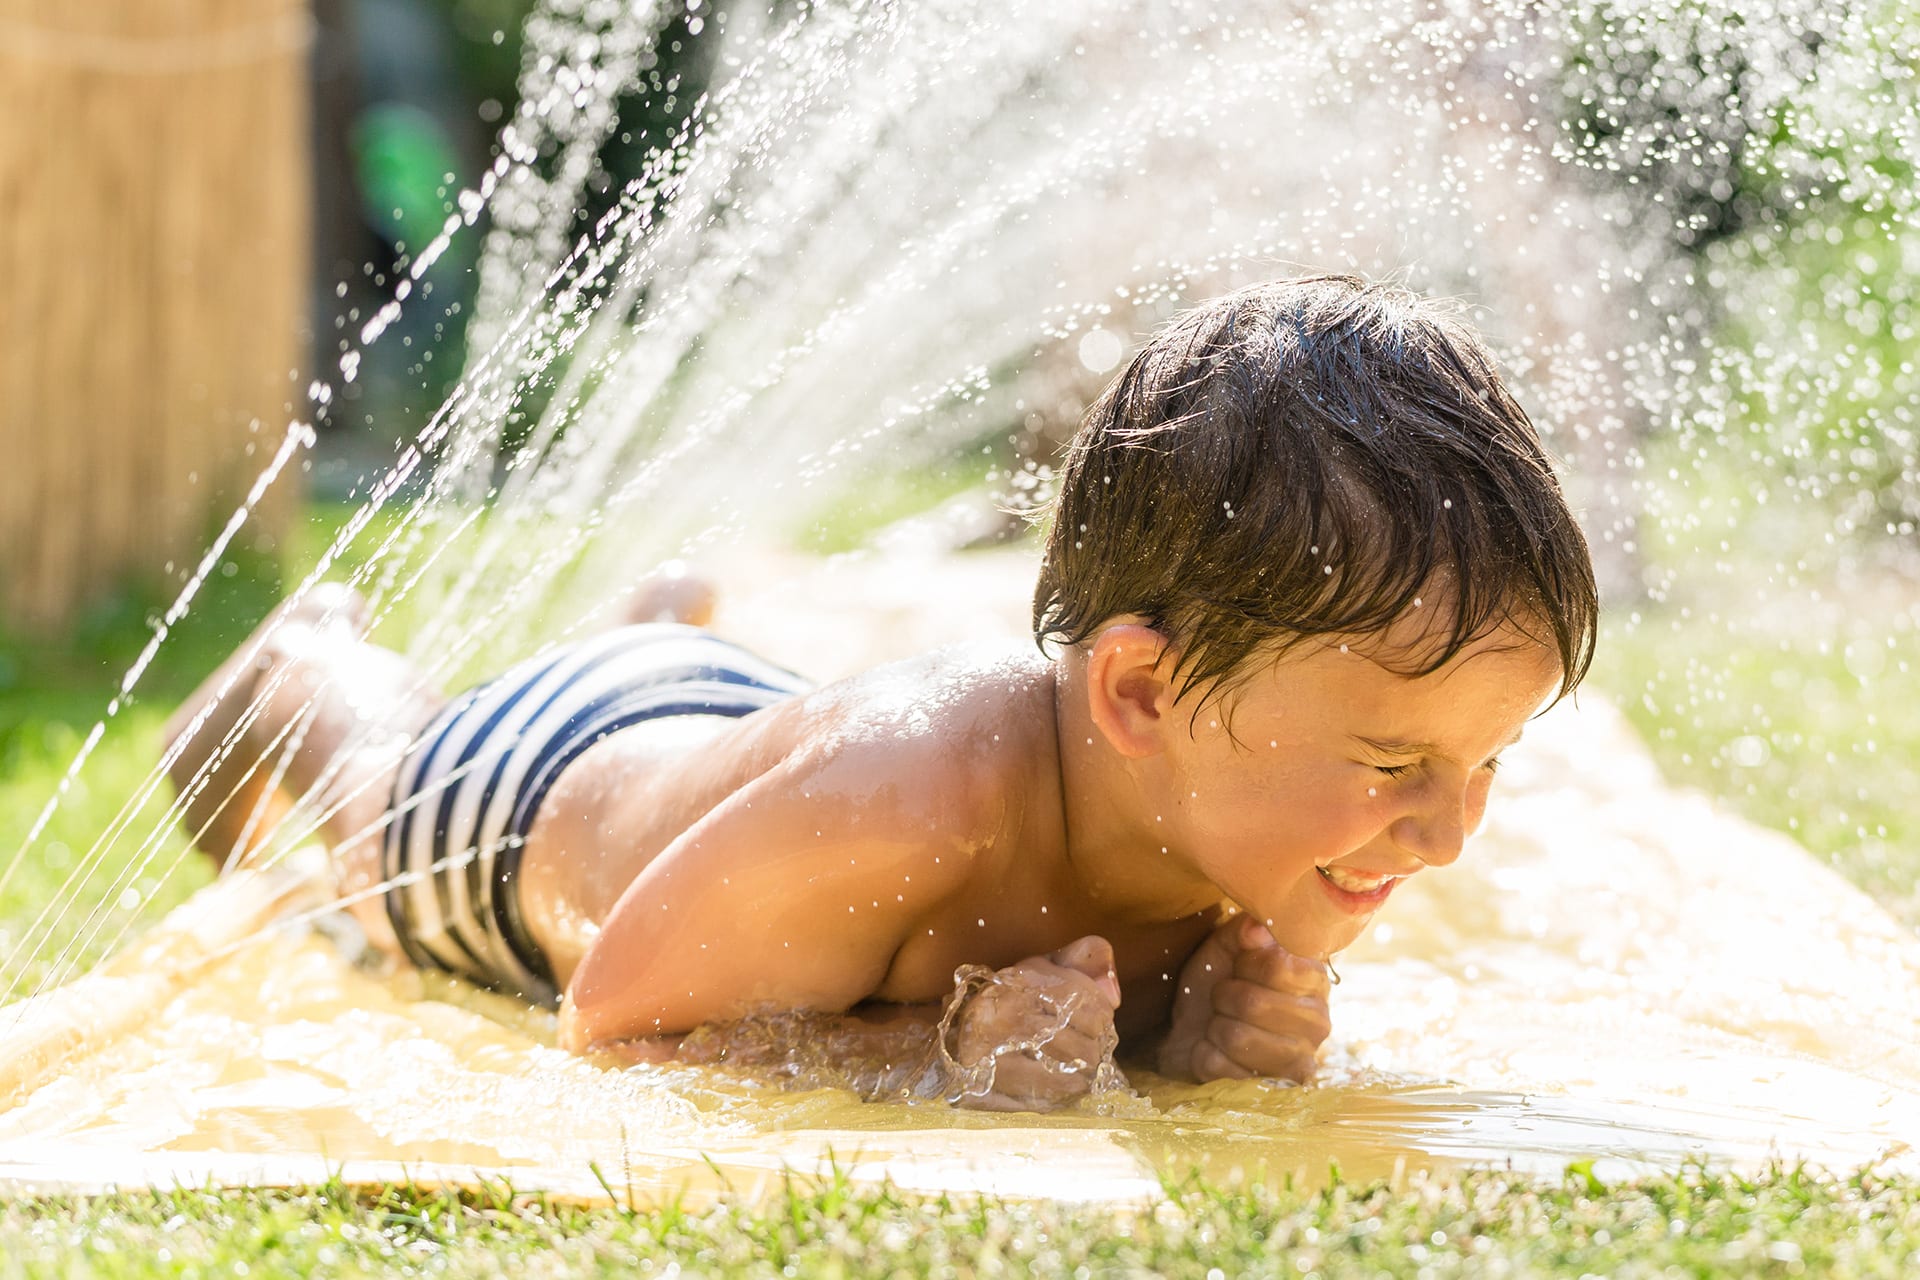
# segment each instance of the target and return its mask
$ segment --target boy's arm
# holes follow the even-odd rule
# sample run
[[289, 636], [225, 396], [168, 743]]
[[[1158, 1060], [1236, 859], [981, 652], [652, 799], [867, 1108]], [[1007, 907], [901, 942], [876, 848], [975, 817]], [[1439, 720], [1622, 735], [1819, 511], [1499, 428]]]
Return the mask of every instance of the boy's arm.
[[[1089, 936], [1044, 957], [1032, 957], [966, 986], [949, 1018], [949, 1000], [911, 1004], [867, 1003], [839, 1015], [812, 1016], [792, 1034], [805, 1037], [810, 1056], [833, 1064], [834, 1075], [865, 1097], [940, 1096], [965, 1107], [994, 1110], [1045, 1110], [1091, 1091], [1114, 1041], [1113, 1014], [1120, 997], [1111, 947], [1104, 939]], [[791, 1067], [792, 1039], [772, 1040], [756, 1032], [737, 1036], [737, 1026], [703, 1027], [692, 1033], [615, 1042], [602, 1050], [632, 1062], [674, 1062]]]
[[825, 766], [783, 763], [719, 804], [666, 848], [623, 893], [571, 977], [560, 1014], [558, 1041], [573, 1052], [605, 1051], [639, 1061], [741, 1061], [723, 1025], [760, 1012], [806, 1011], [819, 1015], [806, 1029], [828, 1061], [879, 1070], [874, 1093], [923, 1085], [966, 1105], [996, 1109], [1044, 1108], [1087, 1092], [1111, 1035], [1119, 995], [1111, 947], [1091, 937], [998, 970], [955, 1011], [948, 1045], [935, 1043], [945, 999], [909, 1004], [870, 1002], [902, 945], [930, 911], [974, 874], [973, 851], [990, 846], [999, 806], [971, 803], [967, 784], [951, 766], [931, 772], [909, 751], [889, 743], [871, 752], [839, 752]]
[[732, 795], [674, 840], [624, 891], [573, 975], [560, 1013], [561, 1044], [578, 1052], [612, 1042], [673, 1035], [769, 1009], [841, 1012], [869, 997], [880, 984], [914, 921], [964, 880], [969, 860], [965, 844], [909, 800], [916, 789], [889, 784], [887, 761], [851, 762], [844, 756], [825, 766], [785, 761]]
[[[807, 1039], [809, 1055], [832, 1064], [835, 1075], [864, 1097], [872, 1098], [911, 1093], [924, 1095], [942, 1085], [934, 1039], [945, 1010], [944, 1000], [912, 1004], [868, 1002], [841, 1014], [810, 1016], [796, 1035]], [[688, 1033], [612, 1042], [597, 1046], [597, 1051], [628, 1062], [654, 1064], [671, 1062], [752, 1067], [790, 1067], [792, 1044], [772, 1041], [764, 1034], [738, 1035], [736, 1025], [720, 1024]]]

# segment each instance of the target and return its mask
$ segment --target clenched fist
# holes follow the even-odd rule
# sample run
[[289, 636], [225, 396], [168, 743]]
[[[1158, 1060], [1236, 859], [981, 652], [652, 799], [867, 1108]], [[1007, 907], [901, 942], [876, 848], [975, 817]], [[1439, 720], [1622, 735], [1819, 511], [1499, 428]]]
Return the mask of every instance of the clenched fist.
[[1328, 966], [1321, 960], [1295, 956], [1280, 947], [1265, 927], [1242, 914], [1216, 928], [1183, 966], [1169, 1030], [1156, 1062], [1162, 1074], [1204, 1082], [1219, 1079], [1266, 1077], [1305, 1083], [1314, 1073], [1317, 1050], [1330, 1032]]
[[987, 1110], [1048, 1110], [1091, 1091], [1100, 1065], [1117, 1040], [1113, 1016], [1121, 1000], [1111, 945], [1101, 937], [1088, 935], [1046, 956], [1031, 958], [993, 973], [990, 980], [965, 995], [954, 1015], [948, 1037], [956, 1071], [957, 1105]]

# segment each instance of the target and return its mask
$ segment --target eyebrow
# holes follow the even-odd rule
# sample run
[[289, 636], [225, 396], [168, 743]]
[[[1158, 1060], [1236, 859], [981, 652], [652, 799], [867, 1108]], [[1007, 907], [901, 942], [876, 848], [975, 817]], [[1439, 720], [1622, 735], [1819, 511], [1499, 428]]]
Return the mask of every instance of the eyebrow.
[[[1428, 742], [1396, 739], [1375, 739], [1360, 735], [1353, 735], [1355, 740], [1383, 754], [1415, 756], [1433, 756], [1447, 760], [1453, 759], [1449, 754], [1436, 745]], [[1496, 750], [1495, 755], [1519, 743], [1525, 734], [1523, 729], [1513, 735]]]

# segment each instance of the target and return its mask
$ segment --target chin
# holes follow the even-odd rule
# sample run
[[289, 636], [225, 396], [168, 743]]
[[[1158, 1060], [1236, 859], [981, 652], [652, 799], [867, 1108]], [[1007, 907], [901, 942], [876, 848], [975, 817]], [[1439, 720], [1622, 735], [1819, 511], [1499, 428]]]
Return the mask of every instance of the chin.
[[1345, 949], [1359, 939], [1371, 925], [1378, 909], [1355, 914], [1339, 910], [1327, 902], [1314, 874], [1309, 872], [1309, 877], [1298, 881], [1276, 901], [1272, 895], [1262, 895], [1268, 905], [1266, 911], [1252, 906], [1248, 899], [1228, 894], [1245, 912], [1258, 920], [1272, 920], [1268, 927], [1278, 946], [1295, 955], [1324, 959]]
[[1372, 924], [1374, 913], [1335, 920], [1315, 919], [1305, 913], [1295, 913], [1290, 916], [1276, 916], [1270, 930], [1279, 946], [1293, 954], [1325, 959], [1345, 949], [1359, 939]]

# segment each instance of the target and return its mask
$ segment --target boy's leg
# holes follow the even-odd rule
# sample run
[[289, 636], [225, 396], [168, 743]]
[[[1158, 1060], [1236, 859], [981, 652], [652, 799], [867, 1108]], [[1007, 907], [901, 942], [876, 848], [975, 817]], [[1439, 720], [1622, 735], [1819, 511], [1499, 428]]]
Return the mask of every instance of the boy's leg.
[[714, 613], [716, 591], [711, 581], [690, 571], [684, 562], [670, 561], [638, 581], [621, 602], [616, 615], [623, 624], [670, 622], [705, 627], [710, 623]]
[[[262, 747], [288, 726], [267, 723], [269, 709], [253, 707], [268, 672], [281, 665], [296, 634], [309, 633], [330, 612], [350, 611], [349, 623], [360, 625], [358, 596], [328, 583], [298, 600], [283, 602], [255, 631], [177, 710], [162, 730], [168, 752], [179, 752], [169, 766], [169, 777], [184, 801], [180, 822], [194, 843], [223, 867], [258, 845], [268, 823], [253, 820], [269, 806], [268, 786], [273, 772], [272, 762], [261, 759]], [[239, 727], [249, 713], [256, 717], [247, 729]]]
[[[332, 852], [342, 895], [360, 894], [378, 884], [380, 842], [395, 772], [412, 735], [444, 701], [402, 656], [361, 639], [365, 604], [348, 589], [330, 584], [270, 618], [255, 634], [258, 649], [223, 697], [218, 692], [253, 642], [205, 683], [167, 726], [169, 744], [181, 738], [202, 712], [206, 718], [169, 771], [178, 789], [190, 796], [182, 820], [201, 848], [223, 865], [261, 850], [297, 795], [322, 817], [321, 831]], [[383, 941], [384, 915], [376, 896], [354, 912], [377, 941]], [[238, 725], [257, 700], [257, 714], [243, 729]], [[221, 748], [228, 737], [236, 739], [222, 758]]]

